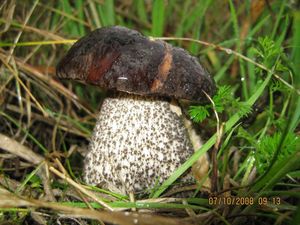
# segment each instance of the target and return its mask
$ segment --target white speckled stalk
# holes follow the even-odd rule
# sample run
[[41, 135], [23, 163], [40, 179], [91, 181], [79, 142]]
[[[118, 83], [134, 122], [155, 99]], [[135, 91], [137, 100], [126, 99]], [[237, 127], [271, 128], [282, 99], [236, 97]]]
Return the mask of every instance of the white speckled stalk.
[[[94, 131], [85, 161], [84, 172], [84, 178], [87, 184], [102, 186], [116, 192], [123, 193], [147, 191], [166, 180], [186, 159], [192, 155], [194, 151], [185, 127], [180, 117], [170, 109], [169, 102], [153, 98], [124, 94], [117, 97], [105, 99], [102, 106]], [[184, 180], [193, 180], [189, 174]]]

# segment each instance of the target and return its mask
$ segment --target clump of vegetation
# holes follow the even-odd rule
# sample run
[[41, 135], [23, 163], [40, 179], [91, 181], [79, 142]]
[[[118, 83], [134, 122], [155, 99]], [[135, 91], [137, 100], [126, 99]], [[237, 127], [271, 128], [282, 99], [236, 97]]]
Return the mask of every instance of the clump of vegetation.
[[[0, 158], [0, 223], [23, 224], [101, 224], [105, 223], [130, 224], [299, 224], [300, 131], [300, 50], [300, 16], [299, 5], [291, 1], [213, 1], [209, 0], [199, 1], [116, 1], [72, 1], [66, 0], [53, 2], [31, 1], [10, 1], [0, 3]], [[209, 99], [207, 105], [186, 105], [187, 115], [204, 137], [203, 146], [162, 184], [142, 194], [142, 199], [135, 199], [95, 187], [85, 186], [82, 181], [82, 163], [95, 120], [97, 110], [105, 94], [94, 87], [60, 81], [55, 77], [55, 65], [75, 40], [100, 26], [119, 25], [135, 29], [154, 38], [164, 37], [173, 44], [183, 47], [196, 56], [212, 75], [218, 87], [217, 94]], [[212, 182], [211, 190], [202, 191], [202, 182], [177, 190], [177, 198], [171, 197], [168, 187], [178, 182], [177, 178], [187, 171], [199, 157], [207, 151], [211, 156], [211, 169], [208, 175]], [[194, 191], [193, 198], [179, 198], [182, 189]]]

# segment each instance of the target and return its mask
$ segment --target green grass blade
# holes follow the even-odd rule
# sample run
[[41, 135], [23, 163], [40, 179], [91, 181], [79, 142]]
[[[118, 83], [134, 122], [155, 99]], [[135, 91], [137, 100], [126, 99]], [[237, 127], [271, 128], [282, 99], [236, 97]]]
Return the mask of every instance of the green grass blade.
[[188, 31], [195, 28], [198, 29], [200, 28], [198, 27], [194, 27], [195, 23], [196, 22], [200, 20], [202, 22], [204, 19], [204, 15], [207, 9], [212, 2], [211, 0], [207, 0], [203, 1], [198, 1], [197, 5], [192, 7], [194, 8], [188, 14], [186, 18], [186, 20], [184, 24], [183, 31], [184, 34]]
[[[249, 92], [251, 95], [255, 92], [255, 88], [257, 80], [257, 76], [255, 72], [255, 66], [251, 63], [247, 63], [247, 70], [249, 79], [248, 80], [249, 88]], [[248, 49], [247, 53], [247, 57], [248, 57], [254, 60], [255, 59], [254, 57], [254, 53], [251, 48], [249, 49]]]
[[294, 215], [292, 219], [289, 224], [290, 225], [300, 224], [300, 201], [298, 201], [298, 206], [294, 213]]
[[264, 26], [268, 23], [266, 22], [270, 22], [269, 19], [271, 18], [270, 15], [268, 15], [266, 16], [259, 21], [257, 23], [252, 29], [248, 32], [246, 40], [247, 39], [252, 38], [257, 32], [258, 34], [258, 30], [259, 32], [263, 27]]
[[[177, 203], [165, 203], [145, 202], [131, 202], [115, 201], [107, 204], [111, 206], [111, 207], [116, 208], [128, 208], [149, 209], [199, 209], [207, 211], [209, 210], [209, 209], [205, 207], [195, 205], [191, 205], [187, 204], [186, 205]], [[81, 202], [60, 202], [65, 205], [78, 207], [85, 208], [88, 206], [85, 203]], [[103, 208], [103, 206], [99, 205], [101, 204], [94, 202], [89, 203], [96, 209]]]
[[135, 0], [137, 11], [137, 12], [139, 19], [141, 19], [144, 23], [148, 23], [147, 13], [146, 12], [145, 1], [143, 0], [137, 0], [136, 2]]
[[[212, 0], [205, 0], [207, 1], [202, 1], [198, 3], [198, 7], [196, 7], [196, 8], [189, 18], [189, 19], [186, 24], [185, 27], [187, 30], [193, 27], [195, 27], [194, 31], [193, 32], [193, 38], [197, 40], [200, 39], [202, 25], [205, 20], [205, 14], [208, 8], [212, 2]], [[196, 43], [192, 42], [189, 48], [190, 52], [193, 54], [197, 54], [199, 50], [200, 46]], [[196, 26], [193, 25], [197, 24], [196, 25]]]
[[230, 11], [231, 19], [233, 27], [235, 37], [239, 40], [240, 35], [238, 21], [236, 11], [232, 0], [229, 0]]
[[115, 25], [115, 21], [114, 0], [107, 0], [102, 4], [97, 5], [98, 14], [99, 14], [101, 22], [103, 26], [110, 26]]
[[89, 6], [91, 13], [92, 21], [95, 23], [93, 24], [96, 28], [100, 28], [102, 25], [100, 21], [99, 15], [98, 14], [97, 7], [94, 2], [90, 0], [91, 1], [88, 1]]
[[81, 1], [76, 1], [76, 7], [78, 14], [79, 19], [72, 14], [68, 14], [60, 9], [63, 7], [59, 5], [55, 8], [47, 5], [44, 5], [40, 3], [39, 2], [39, 6], [40, 6], [54, 13], [51, 19], [51, 30], [54, 29], [55, 29], [59, 22], [58, 23], [60, 15], [61, 16], [65, 17], [66, 20], [70, 20], [76, 22], [76, 24], [80, 24], [85, 26], [88, 26], [88, 23], [84, 21], [84, 18], [83, 9], [81, 5]]
[[[165, 14], [166, 22], [165, 20], [166, 25], [168, 23], [172, 23], [174, 16], [174, 12], [176, 11], [176, 7], [178, 7], [178, 0], [168, 0], [167, 3], [166, 7], [165, 8]], [[182, 7], [180, 4], [179, 8], [180, 6], [180, 12], [182, 12]], [[167, 19], [170, 18], [170, 20]]]
[[[68, 20], [63, 28], [66, 34], [67, 33], [75, 36], [78, 35], [79, 35], [79, 34], [76, 28], [77, 28], [77, 24], [72, 21]], [[68, 0], [64, 0], [62, 1], [61, 2], [62, 6], [61, 4], [63, 10], [66, 14], [71, 15], [73, 14], [71, 5], [70, 4]]]
[[[300, 88], [300, 77], [299, 73], [300, 69], [300, 10], [297, 11], [293, 13], [294, 20], [293, 27], [293, 38], [292, 42], [293, 44], [292, 57], [291, 57], [293, 62], [294, 80], [295, 86], [296, 88]], [[292, 132], [297, 127], [300, 122], [300, 100], [299, 96], [295, 95], [294, 100], [296, 107], [295, 107], [293, 116], [291, 120], [291, 126], [290, 128]]]
[[[238, 18], [237, 13], [232, 0], [229, 0], [229, 4], [230, 10], [231, 19], [235, 36], [237, 40], [237, 51], [241, 53], [241, 49], [240, 34], [238, 22]], [[246, 99], [246, 101], [249, 97], [249, 95], [247, 87], [245, 72], [245, 69], [243, 63], [241, 59], [239, 59], [240, 70], [242, 83], [242, 88], [244, 99]]]
[[[82, 21], [84, 20], [83, 2], [82, 0], [77, 0], [76, 2], [75, 0], [76, 12], [77, 10], [79, 20]], [[78, 34], [81, 36], [83, 36], [85, 33], [83, 24], [79, 23], [76, 24], [78, 28]]]
[[289, 20], [289, 16], [286, 16], [283, 26], [282, 31], [281, 31], [279, 36], [276, 41], [276, 44], [279, 46], [281, 46], [282, 42], [285, 40], [286, 34], [288, 31], [289, 26], [290, 22]]
[[163, 36], [164, 24], [164, 10], [165, 12], [164, 0], [155, 0], [153, 4], [152, 15], [152, 35], [155, 36]]
[[183, 35], [184, 33], [184, 25], [186, 18], [187, 20], [188, 14], [189, 16], [188, 10], [191, 4], [191, 0], [186, 0], [186, 2], [185, 0], [181, 11], [182, 13], [180, 21], [177, 26], [176, 29], [175, 36], [177, 37], [181, 37], [185, 35]]
[[284, 0], [282, 0], [281, 3], [280, 9], [277, 15], [276, 14], [276, 19], [273, 29], [271, 36], [272, 37], [270, 38], [274, 40], [276, 35], [277, 35], [276, 33], [281, 19], [283, 14], [284, 9], [286, 5], [286, 1]]
[[16, 194], [20, 193], [21, 192], [22, 192], [26, 185], [31, 179], [33, 176], [37, 174], [37, 173], [44, 164], [44, 162], [43, 162], [41, 163], [40, 163], [36, 169], [35, 169], [30, 173], [29, 173], [25, 179], [16, 190]]
[[299, 73], [300, 69], [300, 10], [296, 11], [295, 11], [293, 15], [293, 39], [292, 43], [293, 47], [292, 53], [293, 69], [296, 74], [299, 74], [293, 78], [296, 85], [296, 88], [300, 88], [300, 77]]

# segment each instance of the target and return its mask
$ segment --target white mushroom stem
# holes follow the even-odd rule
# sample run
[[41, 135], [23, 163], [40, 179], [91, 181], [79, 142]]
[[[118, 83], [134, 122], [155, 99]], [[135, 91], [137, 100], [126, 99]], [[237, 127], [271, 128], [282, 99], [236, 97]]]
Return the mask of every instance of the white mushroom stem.
[[[165, 180], [183, 163], [193, 154], [194, 150], [186, 128], [178, 112], [179, 108], [162, 99], [151, 97], [144, 97], [126, 94], [121, 94], [116, 97], [105, 98], [94, 131], [86, 158], [84, 169], [84, 178], [87, 183], [94, 185], [99, 185], [112, 191], [125, 194], [132, 192], [136, 193], [148, 191], [160, 184]], [[180, 181], [185, 182], [193, 181], [191, 174], [185, 174]]]

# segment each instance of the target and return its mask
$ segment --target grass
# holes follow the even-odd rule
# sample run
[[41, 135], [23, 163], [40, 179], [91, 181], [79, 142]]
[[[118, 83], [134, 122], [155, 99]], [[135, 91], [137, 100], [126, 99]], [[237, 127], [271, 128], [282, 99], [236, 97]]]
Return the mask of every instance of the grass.
[[[122, 224], [229, 224], [300, 224], [299, 168], [300, 152], [299, 130], [300, 114], [300, 54], [300, 13], [295, 4], [286, 0], [262, 1], [217, 1], [211, 0], [178, 2], [174, 0], [134, 1], [72, 1], [66, 0], [47, 3], [38, 0], [32, 1], [9, 1], [0, 4], [0, 36], [0, 155], [0, 190], [1, 194], [0, 209], [0, 221], [15, 224], [52, 224], [56, 223], [69, 224], [73, 222], [93, 224], [113, 223]], [[60, 59], [75, 40], [97, 28], [109, 25], [120, 25], [135, 29], [146, 35], [166, 40], [174, 45], [183, 47], [199, 59], [201, 63], [213, 76], [220, 90], [212, 99], [213, 103], [205, 106], [186, 106], [204, 138], [204, 145], [197, 151], [163, 183], [148, 192], [136, 196], [136, 201], [132, 202], [129, 197], [95, 187], [85, 186], [82, 180], [82, 159], [95, 122], [96, 113], [104, 94], [94, 87], [58, 80], [55, 76], [55, 67]], [[213, 180], [214, 190], [206, 193], [200, 188], [201, 184], [189, 186], [194, 192], [194, 198], [179, 198], [166, 195], [168, 188], [177, 182], [177, 178], [187, 171], [200, 156], [207, 153], [216, 156], [207, 175]], [[254, 202], [241, 204], [233, 203], [233, 199], [250, 199]]]

